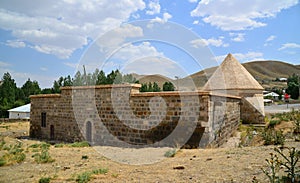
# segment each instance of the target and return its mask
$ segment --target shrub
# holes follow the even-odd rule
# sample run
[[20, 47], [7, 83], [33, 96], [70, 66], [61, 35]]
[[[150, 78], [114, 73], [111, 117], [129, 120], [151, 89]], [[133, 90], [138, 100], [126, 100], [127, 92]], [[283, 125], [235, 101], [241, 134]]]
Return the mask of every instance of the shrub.
[[86, 182], [90, 181], [92, 173], [90, 172], [84, 172], [84, 173], [77, 175], [76, 182], [81, 183], [88, 183]]
[[270, 121], [268, 126], [271, 128], [274, 128], [278, 123], [279, 125], [281, 121], [279, 120], [273, 120], [275, 119], [271, 120]]
[[39, 144], [33, 144], [28, 147], [31, 148], [38, 148], [45, 149], [49, 149], [50, 145], [51, 144], [46, 143], [43, 143]]
[[33, 144], [28, 147], [30, 148], [39, 148], [40, 146], [40, 144]]
[[88, 142], [87, 141], [84, 141], [80, 142], [75, 142], [69, 145], [71, 147], [89, 147], [90, 146]]
[[93, 170], [92, 173], [95, 174], [104, 174], [108, 172], [108, 169], [106, 168], [99, 168], [101, 169]]
[[285, 139], [285, 138], [282, 132], [281, 131], [277, 131], [273, 129], [265, 129], [262, 134], [262, 137], [264, 141], [264, 145], [284, 145]]
[[92, 175], [94, 174], [98, 175], [96, 174], [104, 174], [108, 172], [108, 169], [106, 168], [99, 168], [101, 169], [97, 169], [90, 172], [84, 172], [78, 175], [77, 174], [76, 182], [82, 183], [86, 183], [86, 182], [90, 181]]
[[44, 149], [40, 152], [42, 153], [37, 153], [33, 155], [34, 158], [37, 163], [50, 163], [55, 161], [50, 155], [47, 149]]
[[[300, 170], [300, 166], [298, 165], [297, 164], [299, 160], [300, 156], [300, 151], [298, 150], [294, 147], [290, 148], [288, 148], [288, 153], [286, 156], [283, 152], [283, 150], [274, 147], [274, 151], [278, 153], [283, 160], [280, 160], [278, 156], [276, 154], [270, 153], [271, 157], [270, 159], [266, 159], [267, 164], [268, 168], [266, 169], [262, 169], [262, 170], [268, 177], [271, 183], [284, 182], [293, 183], [300, 182], [300, 175], [299, 177]], [[281, 174], [282, 176], [280, 177], [280, 171], [282, 171], [283, 169], [286, 174]]]
[[2, 149], [6, 143], [3, 138], [2, 140], [1, 138], [0, 145], [0, 150], [2, 150]]
[[279, 178], [278, 173], [280, 166], [278, 156], [276, 154], [270, 153], [271, 158], [270, 159], [266, 159], [267, 164], [268, 168], [266, 169], [264, 169], [262, 168], [263, 173], [267, 176], [270, 182], [271, 183], [279, 182]]
[[279, 162], [281, 166], [282, 165], [286, 170], [284, 171], [287, 172], [287, 176], [286, 179], [289, 179], [292, 183], [300, 181], [300, 180], [296, 180], [297, 173], [300, 173], [300, 165], [297, 166], [297, 162], [299, 161], [300, 155], [300, 151], [298, 150], [294, 147], [288, 149], [288, 156], [285, 155], [280, 149], [276, 148], [274, 150], [281, 155], [284, 159], [284, 161], [283, 162]]
[[43, 177], [39, 179], [39, 183], [49, 183], [51, 179], [50, 177]]
[[0, 166], [2, 166], [10, 164], [19, 163], [25, 160], [26, 156], [23, 152], [25, 150], [22, 147], [23, 144], [21, 142], [17, 142], [17, 143], [13, 145], [11, 144], [4, 147], [3, 146], [3, 150], [9, 151], [3, 155], [0, 159]]
[[82, 159], [88, 159], [88, 156], [86, 155], [82, 155]]
[[0, 159], [0, 167], [5, 165], [6, 163], [5, 159], [2, 157]]
[[169, 150], [163, 155], [166, 157], [174, 157], [176, 155], [177, 151], [178, 150], [174, 148], [174, 149]]
[[53, 145], [55, 146], [53, 147], [58, 148], [64, 147], [64, 144], [60, 144], [62, 143], [58, 144]]

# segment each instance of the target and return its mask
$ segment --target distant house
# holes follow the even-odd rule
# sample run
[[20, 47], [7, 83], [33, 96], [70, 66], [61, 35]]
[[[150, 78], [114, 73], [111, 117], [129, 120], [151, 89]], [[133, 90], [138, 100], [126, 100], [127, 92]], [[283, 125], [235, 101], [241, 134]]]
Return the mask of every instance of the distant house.
[[282, 82], [287, 82], [287, 78], [279, 78], [279, 81]]
[[274, 92], [271, 92], [263, 95], [265, 99], [266, 98], [271, 98], [277, 100], [279, 99], [279, 94], [278, 94]]
[[30, 119], [30, 112], [31, 104], [28, 104], [15, 108], [8, 110], [9, 114], [9, 119]]

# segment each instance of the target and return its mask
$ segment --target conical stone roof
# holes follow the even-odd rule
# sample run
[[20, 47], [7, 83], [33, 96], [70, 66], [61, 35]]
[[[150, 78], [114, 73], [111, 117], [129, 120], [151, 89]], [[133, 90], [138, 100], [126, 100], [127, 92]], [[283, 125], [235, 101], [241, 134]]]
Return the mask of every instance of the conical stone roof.
[[228, 54], [227, 56], [219, 67], [214, 73], [208, 81], [203, 88], [203, 89], [207, 91], [222, 90], [263, 90], [263, 88], [246, 69], [241, 65], [239, 61], [232, 56], [232, 54]]

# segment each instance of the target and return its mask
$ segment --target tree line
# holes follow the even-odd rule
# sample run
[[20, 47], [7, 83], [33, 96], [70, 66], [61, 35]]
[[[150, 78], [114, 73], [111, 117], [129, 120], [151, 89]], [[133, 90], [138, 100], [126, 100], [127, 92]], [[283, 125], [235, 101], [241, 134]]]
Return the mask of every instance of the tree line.
[[[71, 86], [101, 85], [110, 84], [133, 83], [140, 83], [132, 74], [123, 74], [118, 70], [114, 70], [106, 75], [104, 71], [97, 69], [92, 73], [86, 73], [85, 68], [82, 73], [78, 70], [73, 78], [69, 75], [65, 77], [60, 77], [53, 82], [53, 86], [51, 88], [47, 88], [41, 89], [39, 85], [38, 81], [33, 81], [29, 78], [21, 87], [17, 87], [16, 82], [8, 72], [4, 74], [0, 82], [0, 118], [4, 118], [8, 117], [8, 110], [25, 104], [30, 103], [30, 95], [43, 94], [49, 94], [60, 93], [60, 87]], [[154, 84], [150, 83], [146, 84], [142, 84], [140, 91], [143, 92], [155, 92], [162, 91], [155, 81]], [[170, 82], [166, 82], [163, 87], [163, 91], [174, 91], [174, 85]]]

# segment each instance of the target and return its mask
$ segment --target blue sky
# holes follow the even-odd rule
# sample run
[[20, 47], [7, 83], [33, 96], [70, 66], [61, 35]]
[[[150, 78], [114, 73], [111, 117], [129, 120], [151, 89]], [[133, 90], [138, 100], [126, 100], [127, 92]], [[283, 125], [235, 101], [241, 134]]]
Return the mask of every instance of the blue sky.
[[16, 0], [1, 0], [0, 7], [0, 75], [8, 71], [20, 86], [28, 79], [37, 80], [42, 88], [51, 87], [54, 81], [60, 76], [74, 75], [77, 69], [82, 70], [82, 65], [86, 65], [89, 70], [99, 68], [108, 72], [112, 69], [119, 69], [123, 72], [136, 72], [140, 74], [163, 74], [171, 77], [191, 74], [207, 67], [219, 64], [228, 53], [232, 53], [241, 63], [256, 60], [276, 60], [283, 61], [293, 64], [300, 64], [300, 5], [298, 0], [275, 0], [271, 1], [263, 0], [160, 0], [125, 0], [111, 1], [107, 0], [89, 1], [63, 0], [65, 1], [35, 0], [20, 1]]

